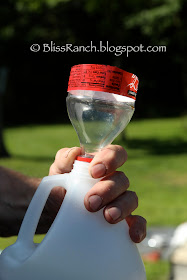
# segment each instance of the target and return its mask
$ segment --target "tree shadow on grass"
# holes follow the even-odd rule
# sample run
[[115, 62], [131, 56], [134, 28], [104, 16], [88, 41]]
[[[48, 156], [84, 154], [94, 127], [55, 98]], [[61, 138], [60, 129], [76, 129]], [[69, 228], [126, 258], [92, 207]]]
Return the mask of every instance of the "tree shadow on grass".
[[[183, 154], [187, 154], [187, 141], [183, 139], [179, 138], [173, 138], [170, 140], [160, 140], [153, 138], [145, 139], [135, 138], [137, 139], [133, 139], [121, 137], [114, 141], [114, 144], [116, 144], [136, 150], [136, 149], [145, 150], [145, 152], [151, 154], [164, 155]], [[54, 160], [55, 156], [47, 156], [25, 155], [11, 155], [11, 153], [9, 158], [23, 160], [31, 161], [46, 162], [52, 163]]]
[[129, 148], [134, 149], [142, 149], [151, 154], [167, 155], [174, 154], [186, 154], [187, 152], [187, 141], [184, 140], [180, 138], [173, 138], [170, 140], [160, 140], [152, 138], [153, 139], [137, 139], [139, 138], [133, 139], [128, 139], [130, 138], [126, 139], [120, 139], [118, 143]]
[[54, 160], [54, 157], [45, 156], [25, 155], [11, 155], [12, 160], [13, 159], [22, 160], [38, 162], [51, 162], [51, 164]]

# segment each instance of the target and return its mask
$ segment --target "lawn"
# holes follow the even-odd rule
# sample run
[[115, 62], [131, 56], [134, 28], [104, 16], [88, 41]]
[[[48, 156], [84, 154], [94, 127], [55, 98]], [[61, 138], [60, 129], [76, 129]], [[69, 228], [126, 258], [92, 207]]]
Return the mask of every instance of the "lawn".
[[[186, 202], [187, 196], [187, 175], [186, 171], [187, 153], [187, 119], [183, 117], [171, 119], [137, 120], [132, 120], [127, 128], [125, 133], [118, 136], [114, 142], [121, 145], [128, 151], [128, 160], [120, 170], [124, 171], [129, 178], [131, 183], [130, 188], [136, 191], [139, 197], [139, 207], [135, 212], [146, 217], [149, 226], [163, 225], [164, 226], [176, 226], [187, 219], [187, 206]], [[5, 129], [4, 135], [7, 148], [12, 158], [0, 159], [0, 165], [6, 166], [21, 172], [30, 176], [42, 177], [48, 174], [49, 165], [53, 162], [56, 151], [62, 147], [79, 145], [77, 137], [73, 129], [70, 125], [29, 125], [31, 126], [9, 128]], [[149, 280], [166, 280], [168, 272], [168, 263], [162, 261], [156, 264], [146, 264], [147, 275]], [[0, 239], [1, 248], [5, 247], [13, 242], [14, 238]]]

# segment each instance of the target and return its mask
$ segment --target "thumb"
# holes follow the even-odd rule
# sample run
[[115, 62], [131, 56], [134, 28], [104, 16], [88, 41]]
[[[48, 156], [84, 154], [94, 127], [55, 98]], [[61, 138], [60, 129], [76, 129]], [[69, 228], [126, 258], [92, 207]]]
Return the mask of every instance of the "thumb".
[[66, 148], [60, 149], [57, 153], [55, 157], [55, 161], [54, 162], [51, 166], [49, 171], [49, 175], [55, 175], [60, 174], [67, 173], [71, 171], [73, 167], [73, 164], [75, 160], [78, 155], [81, 155], [81, 148], [79, 147], [74, 147], [72, 148]]

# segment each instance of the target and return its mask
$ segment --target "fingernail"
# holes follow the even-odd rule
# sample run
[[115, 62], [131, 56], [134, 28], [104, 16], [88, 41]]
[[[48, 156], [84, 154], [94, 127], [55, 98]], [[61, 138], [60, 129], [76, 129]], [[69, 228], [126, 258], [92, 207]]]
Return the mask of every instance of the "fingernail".
[[134, 231], [130, 230], [130, 235], [133, 242], [138, 243], [142, 241], [144, 237], [144, 233], [143, 232], [138, 230]]
[[137, 231], [136, 234], [137, 242], [143, 241], [142, 240], [144, 236], [144, 233], [140, 231]]
[[96, 195], [91, 195], [93, 196], [89, 197], [88, 201], [89, 199], [89, 203], [90, 207], [93, 211], [97, 211], [100, 206], [101, 206], [102, 202], [102, 200], [100, 196]]
[[110, 216], [114, 221], [118, 219], [121, 215], [121, 210], [119, 208], [115, 207], [111, 207], [110, 209], [107, 209], [108, 213]]
[[91, 174], [93, 178], [99, 178], [105, 175], [106, 173], [106, 168], [104, 164], [98, 164], [94, 166], [91, 168]]

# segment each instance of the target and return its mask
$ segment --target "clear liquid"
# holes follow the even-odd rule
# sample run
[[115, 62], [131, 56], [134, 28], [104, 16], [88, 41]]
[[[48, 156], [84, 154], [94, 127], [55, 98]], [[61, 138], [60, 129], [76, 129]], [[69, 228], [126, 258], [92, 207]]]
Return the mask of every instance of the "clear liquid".
[[67, 106], [70, 119], [76, 131], [79, 138], [80, 143], [83, 150], [83, 154], [91, 154], [96, 152], [106, 146], [110, 144], [117, 136], [128, 124], [133, 114], [134, 110], [132, 106], [125, 102], [114, 102], [105, 100], [97, 99], [86, 96], [76, 96], [70, 93], [67, 98]]

